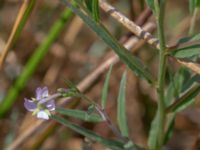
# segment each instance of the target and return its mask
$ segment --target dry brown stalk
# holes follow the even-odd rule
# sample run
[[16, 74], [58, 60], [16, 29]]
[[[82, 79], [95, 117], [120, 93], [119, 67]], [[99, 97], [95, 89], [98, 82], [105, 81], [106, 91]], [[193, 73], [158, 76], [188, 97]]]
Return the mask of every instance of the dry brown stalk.
[[129, 19], [127, 17], [117, 10], [112, 6], [109, 4], [104, 0], [99, 0], [100, 7], [106, 12], [109, 14], [119, 22], [133, 33], [138, 37], [145, 40], [148, 43], [154, 47], [158, 49], [160, 49], [159, 42], [160, 41], [156, 38], [152, 36], [153, 35], [143, 29], [135, 23]]
[[24, 0], [22, 4], [18, 14], [12, 30], [7, 42], [6, 43], [6, 44], [3, 50], [1, 51], [0, 56], [0, 70], [2, 66], [8, 53], [16, 39], [17, 34], [15, 33], [17, 33], [17, 29], [20, 24], [21, 21], [25, 13], [27, 8], [28, 8], [30, 2], [28, 1], [30, 0]]

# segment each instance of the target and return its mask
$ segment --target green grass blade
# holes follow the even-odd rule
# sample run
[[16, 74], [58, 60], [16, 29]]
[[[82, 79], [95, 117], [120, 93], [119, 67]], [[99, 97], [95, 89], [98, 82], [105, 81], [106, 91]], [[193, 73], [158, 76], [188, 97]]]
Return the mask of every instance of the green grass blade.
[[63, 115], [67, 115], [67, 116], [75, 118], [88, 122], [97, 122], [95, 123], [100, 122], [101, 122], [104, 120], [101, 118], [102, 117], [97, 114], [91, 113], [90, 115], [88, 112], [80, 110], [72, 109], [60, 108], [56, 108], [56, 112], [57, 112]]
[[[134, 72], [139, 76], [142, 77], [151, 83], [155, 83], [155, 82], [151, 74], [148, 70], [140, 61], [137, 57], [132, 56], [132, 54], [125, 49], [107, 30], [104, 26], [100, 23], [95, 22], [92, 18], [86, 15], [79, 9], [69, 3], [68, 1], [64, 0], [63, 0], [74, 13], [76, 14], [99, 36], [108, 46], [114, 50], [114, 51], [127, 66]], [[76, 1], [78, 0], [74, 0]]]
[[123, 143], [118, 141], [107, 139], [104, 138], [92, 131], [84, 128], [73, 123], [72, 123], [69, 121], [65, 119], [54, 115], [53, 117], [52, 115], [52, 119], [58, 122], [74, 131], [90, 139], [100, 143], [105, 146], [115, 150], [121, 150], [125, 149], [123, 147]]
[[37, 68], [39, 64], [44, 57], [45, 55], [48, 51], [53, 42], [55, 41], [65, 26], [66, 23], [72, 15], [72, 13], [70, 10], [66, 9], [62, 14], [60, 18], [55, 23], [52, 27], [47, 37], [35, 51], [35, 52], [28, 61], [23, 70], [21, 74], [18, 78], [14, 84], [9, 90], [6, 96], [0, 105], [0, 117], [1, 117], [11, 108], [17, 97], [20, 91], [25, 87], [27, 82], [31, 77], [34, 72]]
[[120, 85], [119, 93], [118, 97], [117, 106], [117, 119], [120, 130], [123, 136], [127, 137], [129, 136], [128, 131], [127, 119], [126, 114], [126, 96], [125, 98], [126, 92], [126, 72], [124, 72], [124, 73], [121, 80]]
[[102, 109], [105, 109], [107, 100], [108, 90], [109, 86], [109, 82], [112, 70], [112, 66], [110, 66], [108, 73], [107, 73], [103, 88], [102, 92], [102, 96], [101, 101]]

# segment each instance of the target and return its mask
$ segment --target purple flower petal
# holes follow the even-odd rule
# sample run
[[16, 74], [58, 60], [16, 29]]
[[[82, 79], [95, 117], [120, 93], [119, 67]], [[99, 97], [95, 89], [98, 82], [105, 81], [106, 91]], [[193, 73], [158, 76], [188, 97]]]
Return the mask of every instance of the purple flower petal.
[[42, 90], [42, 98], [44, 98], [48, 97], [48, 88], [46, 87], [45, 86]]
[[39, 86], [36, 90], [36, 99], [38, 100], [42, 99], [42, 90]]
[[38, 87], [36, 90], [36, 99], [38, 100], [42, 100], [43, 98], [47, 98], [48, 96], [48, 88], [46, 87], [42, 88]]
[[52, 101], [48, 101], [45, 105], [48, 110], [51, 111], [55, 110], [55, 100], [50, 100]]
[[23, 100], [25, 100], [24, 105], [25, 108], [29, 111], [33, 112], [37, 107], [37, 106], [33, 101], [26, 98]]
[[43, 112], [42, 110], [37, 113], [37, 118], [42, 119], [48, 120], [49, 119], [49, 115], [44, 111]]

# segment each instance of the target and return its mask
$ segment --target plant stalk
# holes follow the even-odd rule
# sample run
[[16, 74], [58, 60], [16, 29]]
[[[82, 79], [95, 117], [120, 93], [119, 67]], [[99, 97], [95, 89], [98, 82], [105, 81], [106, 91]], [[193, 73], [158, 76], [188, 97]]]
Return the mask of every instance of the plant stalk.
[[159, 62], [158, 82], [158, 86], [157, 90], [158, 94], [158, 108], [157, 113], [158, 111], [159, 124], [159, 128], [157, 134], [157, 145], [156, 150], [161, 150], [163, 145], [164, 136], [164, 132], [166, 116], [165, 109], [164, 92], [166, 71], [167, 58], [166, 53], [165, 37], [164, 32], [164, 18], [165, 4], [165, 0], [160, 0], [160, 3], [159, 0], [154, 0], [155, 7], [156, 11], [156, 18], [158, 29], [158, 34], [160, 43]]

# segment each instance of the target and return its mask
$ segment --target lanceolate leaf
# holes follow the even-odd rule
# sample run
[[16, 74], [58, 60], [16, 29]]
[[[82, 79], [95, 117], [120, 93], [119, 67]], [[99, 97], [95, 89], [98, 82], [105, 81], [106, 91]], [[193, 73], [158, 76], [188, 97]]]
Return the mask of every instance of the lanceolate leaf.
[[166, 131], [164, 139], [164, 143], [167, 143], [170, 138], [172, 137], [175, 123], [175, 119], [176, 115], [175, 113], [171, 113], [173, 114], [169, 114], [167, 117], [166, 124]]
[[189, 42], [197, 41], [200, 40], [200, 34], [195, 34], [195, 35], [188, 37], [181, 38], [178, 43], [181, 44]]
[[167, 107], [168, 106], [173, 102], [174, 98], [174, 97], [178, 97], [181, 91], [185, 76], [186, 76], [185, 69], [186, 68], [180, 68], [180, 70], [174, 74], [175, 73], [171, 73], [170, 76], [170, 83], [168, 87], [168, 89], [166, 93], [165, 103]]
[[99, 8], [99, 0], [85, 0], [86, 5], [89, 11], [96, 22], [98, 22], [100, 17]]
[[167, 108], [167, 111], [170, 112], [179, 112], [181, 111], [194, 102], [195, 99], [194, 99], [200, 92], [200, 85], [197, 84], [195, 85], [189, 90], [187, 91], [189, 92], [184, 92], [186, 93], [182, 95], [177, 101]]
[[158, 112], [157, 112], [155, 117], [151, 124], [150, 132], [148, 138], [148, 144], [151, 150], [152, 148], [152, 150], [156, 149], [158, 143], [157, 140], [157, 134], [158, 136], [157, 132], [158, 134], [159, 123]]
[[78, 9], [74, 6], [69, 3], [68, 1], [64, 0], [64, 1], [69, 7], [71, 9], [92, 29], [96, 32], [99, 37], [110, 47], [111, 47], [124, 63], [133, 71], [139, 76], [145, 78], [148, 82], [153, 83], [154, 81], [154, 80], [151, 74], [148, 70], [137, 58], [138, 57], [131, 56], [133, 55], [129, 52], [120, 44], [118, 42], [107, 30], [101, 23], [97, 23], [90, 17], [85, 15], [82, 11]]
[[117, 119], [120, 130], [123, 136], [128, 137], [128, 127], [127, 123], [126, 110], [126, 96], [125, 98], [126, 92], [126, 72], [124, 72], [124, 73], [121, 80], [119, 92], [117, 104]]
[[187, 81], [183, 84], [182, 88], [182, 92], [184, 92], [191, 87], [194, 83], [198, 83], [199, 82], [200, 84], [200, 75], [196, 74], [195, 75], [187, 79]]
[[91, 114], [87, 114], [89, 113], [84, 111], [72, 109], [60, 108], [56, 108], [56, 112], [61, 113], [59, 114], [67, 115], [67, 116], [76, 118], [84, 121], [91, 122], [101, 122], [104, 120], [98, 115], [93, 113]]
[[107, 98], [108, 90], [109, 86], [109, 82], [112, 69], [112, 66], [110, 66], [108, 73], [107, 73], [103, 88], [102, 92], [102, 96], [101, 100], [102, 108], [105, 109]]
[[107, 139], [104, 138], [92, 131], [84, 128], [80, 126], [79, 126], [76, 124], [72, 123], [69, 121], [61, 117], [60, 117], [53, 115], [51, 118], [65, 126], [78, 133], [90, 139], [100, 143], [105, 146], [115, 150], [123, 150], [124, 148], [123, 149], [123, 144], [122, 142], [113, 140]]
[[92, 0], [92, 15], [95, 21], [98, 22], [100, 17], [99, 10], [99, 1], [97, 0]]
[[197, 55], [199, 55], [200, 53], [200, 44], [195, 44], [197, 45], [194, 45], [178, 49], [171, 52], [172, 55], [178, 58], [182, 58], [191, 57]]

